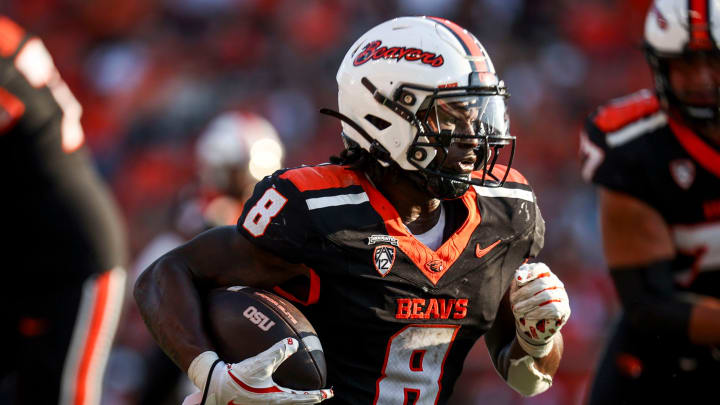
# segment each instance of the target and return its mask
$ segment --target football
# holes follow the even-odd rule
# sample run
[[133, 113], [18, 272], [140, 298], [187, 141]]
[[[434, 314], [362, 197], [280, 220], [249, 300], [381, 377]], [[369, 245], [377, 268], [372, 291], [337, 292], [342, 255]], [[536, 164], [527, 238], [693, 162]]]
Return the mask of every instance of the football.
[[288, 336], [296, 339], [301, 343], [298, 351], [282, 363], [273, 375], [273, 380], [280, 386], [300, 390], [316, 390], [326, 387], [326, 365], [322, 348], [318, 337], [313, 327], [303, 314], [287, 300], [267, 291], [250, 287], [233, 287], [211, 290], [205, 300], [206, 325], [217, 352], [221, 359], [227, 363], [235, 363], [256, 355]]

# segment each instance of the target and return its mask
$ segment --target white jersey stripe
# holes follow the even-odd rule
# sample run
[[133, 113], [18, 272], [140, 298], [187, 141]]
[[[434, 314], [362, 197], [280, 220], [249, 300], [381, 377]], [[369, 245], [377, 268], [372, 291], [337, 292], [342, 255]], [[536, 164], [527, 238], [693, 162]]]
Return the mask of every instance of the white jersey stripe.
[[502, 187], [498, 188], [484, 187], [473, 185], [474, 188], [477, 194], [482, 196], [489, 197], [497, 197], [514, 198], [526, 200], [531, 202], [535, 202], [534, 196], [532, 192], [528, 190], [516, 189], [511, 189]]
[[309, 210], [313, 210], [328, 207], [346, 205], [357, 205], [369, 201], [367, 194], [364, 192], [361, 193], [353, 194], [346, 194], [335, 196], [312, 198], [305, 200]]
[[60, 405], [93, 405], [100, 404], [103, 375], [119, 319], [124, 295], [126, 275], [124, 268], [117, 267], [96, 277], [86, 280], [83, 290], [79, 311], [68, 354], [64, 366], [62, 379]]
[[659, 112], [626, 126], [619, 130], [613, 132], [607, 133], [606, 138], [607, 145], [612, 148], [622, 145], [644, 134], [651, 132], [667, 123], [667, 115], [663, 112]]
[[720, 270], [720, 222], [691, 225], [676, 225], [672, 226], [672, 235], [677, 248], [684, 253], [703, 252], [699, 255], [697, 264], [699, 271]]

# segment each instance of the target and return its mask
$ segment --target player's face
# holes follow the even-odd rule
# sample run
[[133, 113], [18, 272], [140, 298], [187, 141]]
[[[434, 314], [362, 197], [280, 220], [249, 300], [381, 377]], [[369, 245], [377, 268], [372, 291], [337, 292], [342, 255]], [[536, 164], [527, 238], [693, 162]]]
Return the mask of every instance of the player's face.
[[483, 136], [498, 128], [506, 128], [504, 101], [499, 97], [485, 97], [471, 96], [436, 100], [426, 119], [426, 124], [432, 133], [438, 134], [446, 139], [439, 141], [447, 147], [447, 157], [441, 152], [436, 159], [442, 159], [441, 171], [458, 174], [468, 174], [474, 170], [480, 148], [484, 148]]
[[447, 158], [438, 155], [438, 159], [444, 159], [441, 170], [451, 173], [467, 174], [473, 171], [477, 157], [474, 151], [479, 145], [479, 141], [476, 137], [475, 125], [479, 112], [477, 108], [469, 108], [461, 103], [452, 103], [438, 102], [429, 117], [428, 124], [432, 132], [443, 133], [465, 136], [461, 138], [451, 137]]
[[674, 58], [669, 60], [669, 81], [675, 95], [683, 102], [691, 105], [702, 106], [711, 106], [718, 105], [719, 100], [720, 78], [720, 56], [695, 55], [690, 57]]
[[227, 183], [218, 191], [224, 194], [240, 199], [244, 199], [249, 191], [251, 191], [250, 187], [254, 182], [254, 180], [247, 169], [247, 163], [224, 166], [225, 175], [227, 179]]

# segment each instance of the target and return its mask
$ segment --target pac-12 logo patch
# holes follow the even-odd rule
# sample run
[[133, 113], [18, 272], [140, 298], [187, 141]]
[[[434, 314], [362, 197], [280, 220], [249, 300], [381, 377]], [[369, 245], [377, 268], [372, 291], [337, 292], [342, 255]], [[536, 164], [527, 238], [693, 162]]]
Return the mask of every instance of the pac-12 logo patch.
[[375, 267], [379, 274], [383, 277], [388, 274], [392, 267], [393, 266], [396, 254], [396, 250], [394, 246], [386, 245], [380, 245], [375, 248], [373, 253]]
[[670, 171], [673, 178], [680, 188], [687, 190], [690, 188], [694, 181], [696, 172], [694, 163], [688, 159], [677, 159], [670, 162]]

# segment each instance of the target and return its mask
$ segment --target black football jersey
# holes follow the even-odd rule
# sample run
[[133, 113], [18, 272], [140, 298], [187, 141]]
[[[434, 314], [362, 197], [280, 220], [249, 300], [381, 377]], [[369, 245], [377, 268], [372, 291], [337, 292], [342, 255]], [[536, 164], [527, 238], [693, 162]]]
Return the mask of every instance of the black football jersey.
[[633, 196], [655, 208], [669, 225], [674, 242], [679, 253], [674, 265], [678, 287], [695, 292], [720, 297], [720, 211], [720, 149], [662, 110], [655, 95], [646, 89], [629, 96], [612, 101], [589, 116], [579, 144], [583, 161], [582, 173], [585, 179], [606, 188]]
[[465, 357], [475, 341], [490, 328], [515, 270], [528, 258], [536, 255], [544, 243], [544, 224], [531, 189], [523, 177], [513, 169], [504, 188], [471, 187], [461, 198], [443, 202], [446, 213], [445, 241], [435, 252], [417, 241], [404, 225], [394, 208], [363, 174], [344, 166], [318, 165], [279, 171], [258, 183], [238, 222], [238, 231], [254, 244], [293, 263], [301, 263], [312, 269], [317, 279], [312, 288], [313, 303], [303, 309], [319, 333], [328, 365], [328, 384], [335, 388], [335, 404], [442, 404], [446, 402], [461, 371]]
[[108, 270], [126, 261], [124, 230], [119, 221], [119, 214], [107, 190], [95, 170], [89, 155], [83, 147], [84, 138], [80, 120], [82, 109], [55, 67], [50, 55], [40, 39], [27, 33], [24, 29], [0, 14], [0, 182], [3, 192], [0, 207], [3, 225], [11, 235], [3, 246], [13, 259], [22, 259], [22, 271], [9, 272], [13, 277], [28, 278], [35, 282], [41, 272], [46, 282], [53, 282], [55, 278], [84, 277], [89, 273]]

